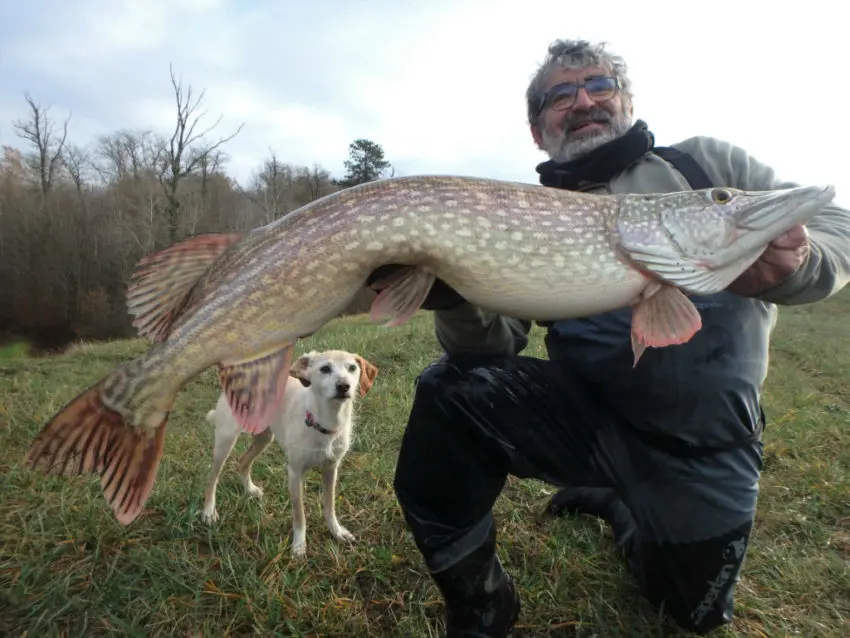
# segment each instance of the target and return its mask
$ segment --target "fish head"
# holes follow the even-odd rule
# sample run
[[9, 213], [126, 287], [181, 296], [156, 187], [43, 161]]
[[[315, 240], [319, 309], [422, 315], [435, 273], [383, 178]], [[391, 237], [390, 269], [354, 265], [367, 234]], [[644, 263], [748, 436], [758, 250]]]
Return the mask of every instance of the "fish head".
[[617, 224], [620, 246], [633, 261], [671, 283], [695, 294], [710, 294], [724, 289], [758, 259], [771, 242], [795, 226], [804, 224], [835, 196], [833, 186], [801, 186], [767, 191], [748, 191], [727, 187], [720, 187], [672, 193], [637, 196], [623, 200]]

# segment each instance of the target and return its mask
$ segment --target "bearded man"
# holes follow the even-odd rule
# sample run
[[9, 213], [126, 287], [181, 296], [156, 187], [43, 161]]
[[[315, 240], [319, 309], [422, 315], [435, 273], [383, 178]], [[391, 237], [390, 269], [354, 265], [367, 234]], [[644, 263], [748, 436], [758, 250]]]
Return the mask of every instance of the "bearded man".
[[[799, 226], [776, 240], [747, 272], [720, 294], [692, 297], [704, 326], [686, 344], [646, 351], [634, 369], [630, 337], [630, 309], [545, 325], [548, 360], [519, 355], [527, 344], [530, 323], [475, 307], [438, 280], [423, 307], [434, 311], [435, 331], [446, 355], [420, 374], [396, 469], [395, 489], [404, 517], [432, 578], [446, 601], [446, 637], [503, 637], [515, 623], [521, 610], [517, 587], [498, 560], [492, 507], [510, 474], [543, 480], [561, 488], [546, 508], [553, 514], [588, 513], [606, 520], [643, 595], [688, 630], [702, 635], [732, 620], [734, 592], [752, 533], [762, 461], [761, 433], [765, 423], [759, 395], [767, 373], [769, 341], [779, 305], [813, 303], [837, 293], [850, 279], [850, 212], [830, 204], [805, 227]], [[795, 186], [735, 145], [700, 135], [666, 148], [655, 147], [653, 135], [643, 121], [634, 121], [631, 85], [623, 59], [585, 41], [558, 41], [551, 45], [526, 94], [530, 132], [536, 145], [550, 157], [536, 168], [543, 186], [595, 193], [656, 193], [721, 186], [757, 191]]]

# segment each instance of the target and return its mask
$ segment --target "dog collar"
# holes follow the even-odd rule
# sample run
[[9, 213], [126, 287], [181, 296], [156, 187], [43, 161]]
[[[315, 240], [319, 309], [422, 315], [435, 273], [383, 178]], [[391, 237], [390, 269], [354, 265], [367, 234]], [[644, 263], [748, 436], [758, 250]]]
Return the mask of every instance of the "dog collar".
[[321, 433], [326, 435], [335, 434], [335, 431], [329, 430], [320, 425], [314, 418], [310, 411], [306, 411], [305, 425], [315, 429]]

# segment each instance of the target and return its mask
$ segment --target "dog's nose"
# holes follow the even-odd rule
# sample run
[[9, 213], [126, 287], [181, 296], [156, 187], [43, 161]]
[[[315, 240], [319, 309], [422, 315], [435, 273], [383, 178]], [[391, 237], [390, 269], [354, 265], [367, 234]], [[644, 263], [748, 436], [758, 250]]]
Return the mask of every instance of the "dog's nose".
[[347, 393], [350, 389], [350, 384], [346, 383], [338, 383], [336, 386], [337, 392], [341, 394]]

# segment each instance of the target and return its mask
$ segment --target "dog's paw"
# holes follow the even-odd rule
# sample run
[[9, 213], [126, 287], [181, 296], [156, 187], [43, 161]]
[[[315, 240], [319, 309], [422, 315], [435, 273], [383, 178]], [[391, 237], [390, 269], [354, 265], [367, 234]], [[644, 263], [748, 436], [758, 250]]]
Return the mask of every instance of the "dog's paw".
[[340, 525], [336, 529], [331, 532], [334, 538], [342, 542], [346, 542], [351, 543], [355, 542], [355, 538], [353, 534], [349, 532], [346, 528]]
[[306, 553], [306, 530], [297, 528], [293, 530], [291, 552], [292, 557], [297, 558], [303, 557]]
[[204, 523], [208, 524], [212, 524], [218, 522], [219, 516], [216, 508], [204, 508], [201, 514], [201, 518]]
[[263, 489], [253, 483], [246, 487], [246, 490], [249, 497], [258, 498], [262, 498], [264, 494]]

